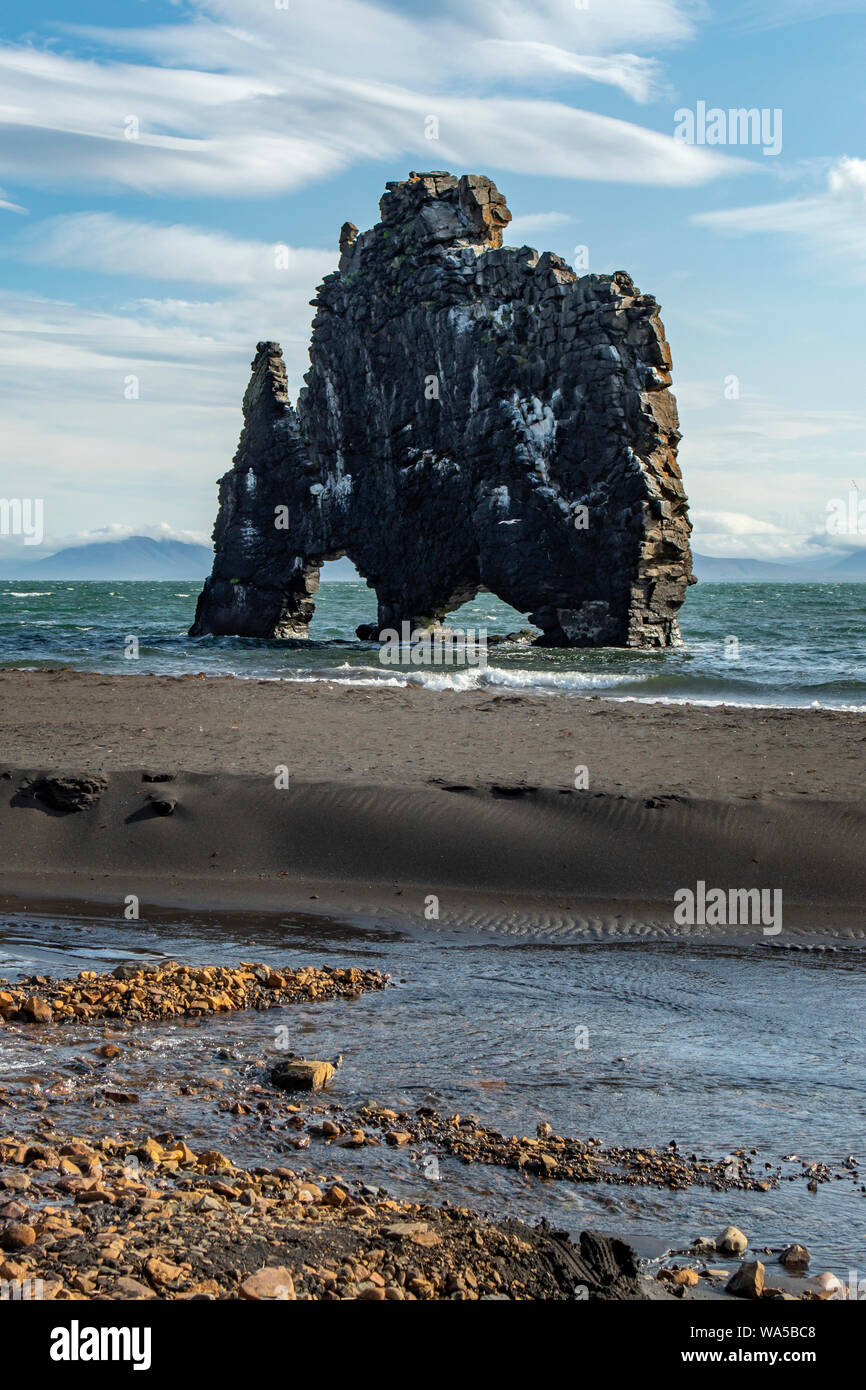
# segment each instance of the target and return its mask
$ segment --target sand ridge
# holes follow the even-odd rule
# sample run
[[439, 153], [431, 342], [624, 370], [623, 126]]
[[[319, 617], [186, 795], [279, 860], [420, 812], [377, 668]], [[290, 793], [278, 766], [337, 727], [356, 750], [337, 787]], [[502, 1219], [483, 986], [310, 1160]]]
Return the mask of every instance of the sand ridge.
[[[562, 697], [498, 696], [219, 678], [87, 675], [68, 672], [2, 672], [3, 744], [0, 766], [0, 833], [4, 847], [0, 889], [7, 897], [33, 896], [122, 902], [129, 893], [149, 904], [321, 910], [385, 914], [424, 926], [467, 925], [478, 931], [542, 931], [553, 938], [714, 936], [700, 925], [678, 929], [673, 920], [674, 894], [703, 880], [709, 887], [783, 890], [785, 929], [860, 941], [864, 934], [866, 815], [862, 787], [866, 716], [833, 712], [660, 706]], [[28, 792], [35, 777], [61, 773], [105, 779], [105, 791], [82, 811], [63, 814]], [[744, 938], [768, 945], [765, 932], [751, 923]], [[159, 815], [154, 798], [173, 804]]]

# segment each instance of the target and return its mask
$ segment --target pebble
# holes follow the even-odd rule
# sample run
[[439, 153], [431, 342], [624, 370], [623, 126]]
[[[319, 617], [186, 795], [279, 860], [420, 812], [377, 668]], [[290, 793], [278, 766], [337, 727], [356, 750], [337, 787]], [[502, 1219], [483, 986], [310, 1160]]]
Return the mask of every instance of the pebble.
[[716, 1240], [716, 1249], [723, 1252], [738, 1254], [744, 1252], [748, 1244], [747, 1238], [740, 1229], [734, 1226], [728, 1226]]
[[4, 1250], [11, 1251], [22, 1249], [32, 1246], [36, 1240], [36, 1232], [33, 1226], [19, 1221], [10, 1221], [0, 1231], [0, 1245]]
[[785, 1248], [779, 1256], [779, 1261], [789, 1273], [802, 1273], [808, 1268], [810, 1261], [810, 1253], [807, 1248], [799, 1244], [794, 1244]]
[[735, 1272], [725, 1287], [727, 1291], [741, 1297], [756, 1299], [761, 1297], [764, 1289], [765, 1267], [759, 1260], [742, 1264]]
[[294, 1060], [278, 1062], [271, 1071], [271, 1083], [284, 1090], [321, 1091], [335, 1075], [335, 1068], [331, 1063], [317, 1060]]
[[248, 1278], [241, 1284], [239, 1292], [241, 1298], [251, 1300], [267, 1300], [294, 1301], [296, 1296], [292, 1275], [284, 1266], [266, 1267]]
[[[163, 1019], [184, 1016], [203, 1016], [251, 1008], [263, 1009], [294, 1002], [310, 1002], [334, 998], [357, 999], [364, 990], [385, 989], [390, 978], [375, 970], [302, 967], [277, 969], [243, 961], [237, 968], [213, 965], [191, 966], [170, 961], [147, 965], [121, 965], [109, 974], [83, 970], [76, 978], [48, 979], [37, 975], [16, 985], [0, 978], [0, 1018], [43, 1025], [101, 1018]], [[114, 1056], [106, 1050], [99, 1049], [101, 1056]]]

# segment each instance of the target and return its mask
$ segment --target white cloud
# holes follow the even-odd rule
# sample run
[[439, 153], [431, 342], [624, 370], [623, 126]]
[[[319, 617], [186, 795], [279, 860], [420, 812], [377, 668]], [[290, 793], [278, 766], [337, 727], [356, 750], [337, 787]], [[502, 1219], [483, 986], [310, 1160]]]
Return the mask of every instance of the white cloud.
[[332, 251], [292, 248], [234, 238], [222, 233], [179, 224], [167, 225], [124, 218], [110, 213], [83, 213], [57, 216], [42, 223], [28, 237], [24, 254], [27, 259], [59, 266], [98, 270], [104, 273], [151, 277], [155, 280], [177, 280], [218, 285], [290, 284], [302, 282], [305, 292], [335, 267], [336, 255]]
[[[0, 169], [21, 183], [78, 185], [214, 196], [271, 195], [300, 187], [361, 161], [408, 159], [425, 165], [505, 169], [565, 178], [586, 178], [677, 186], [694, 185], [749, 165], [714, 151], [687, 145], [661, 133], [552, 100], [513, 99], [502, 93], [509, 80], [537, 79], [603, 83], [643, 101], [658, 79], [656, 60], [623, 48], [680, 43], [693, 32], [685, 8], [674, 0], [614, 0], [581, 12], [569, 0], [449, 5], [415, 17], [361, 0], [293, 4], [285, 11], [243, 0], [201, 0], [191, 21], [142, 29], [78, 31], [110, 52], [141, 52], [143, 62], [86, 59], [8, 44], [0, 46], [1, 122], [7, 129]], [[440, 140], [425, 138], [430, 114], [440, 122]], [[476, 98], [460, 97], [470, 79]]]
[[[672, 0], [605, 0], [604, 4], [577, 5], [573, 0], [512, 0], [506, 4], [499, 0], [474, 0], [471, 17], [484, 36], [524, 43], [529, 33], [535, 41], [566, 44], [576, 50], [594, 53], [616, 50], [624, 44], [662, 48], [683, 42], [694, 35], [693, 5]], [[442, 13], [466, 17], [464, 0], [446, 0]], [[230, 8], [242, 0], [229, 0]]]
[[709, 531], [716, 535], [735, 536], [778, 535], [784, 534], [781, 528], [772, 523], [755, 518], [743, 513], [719, 511], [706, 511], [699, 509], [690, 512], [693, 523], [702, 530]]
[[738, 400], [723, 400], [721, 377], [717, 384], [692, 381], [685, 392], [678, 391], [684, 435], [678, 452], [695, 522], [694, 548], [701, 553], [792, 559], [812, 553], [810, 536], [823, 529], [830, 499], [847, 496], [851, 476], [861, 477], [866, 498], [866, 414], [859, 404], [849, 409], [793, 406], [775, 397], [743, 394]]
[[808, 537], [807, 544], [813, 548], [839, 554], [846, 555], [866, 549], [866, 500], [864, 500], [864, 509], [859, 516], [860, 530], [844, 535], [829, 535], [822, 530], [818, 530]]
[[[406, 161], [404, 167], [449, 167], [675, 186], [690, 186], [751, 165], [634, 124], [578, 108], [574, 94], [599, 85], [640, 102], [663, 81], [658, 54], [692, 37], [692, 0], [610, 0], [581, 11], [569, 0], [447, 0], [420, 13], [363, 0], [293, 1], [281, 12], [268, 0], [193, 0], [177, 10], [178, 24], [86, 33], [90, 58], [0, 43], [0, 175], [19, 184], [244, 199], [282, 194], [365, 161]], [[294, 248], [287, 271], [274, 272], [272, 245], [176, 222], [87, 212], [53, 218], [34, 230], [24, 255], [42, 265], [142, 278], [134, 299], [103, 309], [54, 300], [0, 295], [0, 372], [8, 417], [0, 447], [5, 486], [10, 495], [30, 495], [37, 477], [53, 517], [88, 534], [124, 513], [157, 528], [170, 503], [174, 522], [195, 529], [210, 521], [216, 503], [213, 481], [228, 465], [235, 448], [252, 344], [264, 337], [282, 341], [293, 396], [306, 369], [311, 291], [336, 260], [335, 249]], [[517, 219], [508, 240], [564, 226], [567, 214], [547, 211]], [[130, 373], [140, 377], [141, 399], [127, 402], [122, 388]], [[424, 138], [429, 115], [439, 119], [439, 141]]]
[[124, 31], [67, 25], [94, 41], [146, 52], [169, 64], [235, 71], [240, 47], [258, 51], [259, 68], [297, 66], [354, 79], [360, 71], [371, 81], [391, 83], [398, 72], [409, 87], [429, 87], [432, 72], [441, 86], [454, 77], [484, 82], [531, 75], [537, 71], [539, 49], [559, 54], [576, 65], [569, 73], [620, 87], [624, 69], [632, 72], [643, 62], [651, 69], [655, 60], [636, 57], [636, 49], [649, 48], [653, 54], [694, 37], [691, 0], [609, 0], [580, 9], [574, 0], [491, 0], [444, 0], [416, 15], [406, 14], [399, 4], [358, 0], [329, 0], [326, 6], [291, 0], [286, 10], [267, 3], [252, 8], [247, 0], [194, 0], [199, 16], [191, 23]]
[[5, 567], [20, 562], [22, 576], [29, 565], [67, 548], [117, 542], [136, 536], [144, 536], [158, 541], [167, 540], [211, 547], [211, 536], [204, 531], [179, 529], [166, 522], [152, 524], [143, 522], [133, 525], [111, 522], [101, 527], [65, 533], [46, 534], [40, 545], [27, 545], [22, 538], [6, 539], [0, 536], [0, 561]]
[[495, 66], [500, 77], [512, 75], [522, 77], [536, 75], [584, 78], [615, 86], [635, 101], [646, 102], [655, 94], [659, 79], [658, 63], [630, 54], [619, 54], [610, 58], [580, 56], [553, 44], [524, 40], [519, 41], [505, 40], [490, 40], [480, 44], [477, 50]]
[[808, 254], [810, 262], [838, 265], [847, 277], [866, 282], [866, 159], [846, 156], [837, 161], [828, 171], [825, 190], [817, 194], [769, 204], [695, 214], [691, 220], [719, 231], [739, 235], [751, 233], [778, 233], [792, 237]]
[[[52, 220], [44, 236], [37, 232], [34, 253], [53, 264], [144, 276], [149, 285], [176, 274], [220, 290], [200, 297], [139, 297], [109, 309], [0, 291], [0, 387], [6, 403], [0, 453], [4, 495], [44, 498], [47, 531], [73, 526], [84, 532], [112, 523], [120, 510], [135, 518], [135, 531], [160, 524], [168, 506], [175, 525], [196, 531], [209, 524], [216, 507], [215, 479], [231, 464], [242, 422], [240, 407], [255, 341], [267, 338], [282, 341], [292, 396], [296, 396], [309, 363], [310, 300], [319, 281], [336, 264], [336, 251], [297, 251], [285, 271], [273, 271], [273, 248], [179, 225], [165, 227], [102, 214]], [[127, 387], [136, 378], [137, 399], [127, 399]], [[46, 409], [46, 381], [50, 381], [51, 409]]]
[[516, 217], [511, 222], [506, 229], [505, 238], [508, 245], [520, 245], [523, 237], [527, 235], [543, 234], [573, 222], [573, 216], [559, 212], [552, 211], [534, 213]]
[[[808, 523], [803, 517], [788, 515], [784, 526], [744, 513], [708, 510], [692, 507], [689, 512], [693, 523], [692, 546], [697, 553], [732, 558], [753, 558], [769, 560], [799, 560], [809, 555]], [[779, 499], [775, 498], [775, 507], [779, 510]], [[763, 500], [773, 506], [773, 501], [767, 498]]]
[[692, 547], [697, 554], [730, 559], [754, 559], [770, 561], [801, 561], [809, 556], [807, 536], [785, 536], [771, 539], [759, 537], [732, 537], [725, 533], [696, 532], [692, 538]]
[[752, 32], [767, 31], [813, 20], [826, 21], [831, 15], [858, 12], [864, 10], [864, 0], [740, 0], [727, 13], [727, 20], [739, 31]]
[[55, 550], [74, 546], [118, 542], [133, 536], [144, 536], [158, 541], [168, 540], [201, 545], [210, 545], [210, 536], [201, 531], [179, 529], [166, 522], [152, 524], [130, 525], [123, 523], [112, 522], [96, 529], [79, 531], [45, 538], [44, 549]]
[[805, 552], [806, 536], [794, 534], [780, 526], [745, 513], [708, 510], [692, 507], [689, 512], [693, 524], [692, 547], [697, 553], [732, 558], [795, 559]]
[[10, 211], [16, 213], [26, 215], [28, 210], [24, 207], [11, 201], [7, 200], [2, 196], [4, 191], [1, 187], [0, 189], [0, 210]]

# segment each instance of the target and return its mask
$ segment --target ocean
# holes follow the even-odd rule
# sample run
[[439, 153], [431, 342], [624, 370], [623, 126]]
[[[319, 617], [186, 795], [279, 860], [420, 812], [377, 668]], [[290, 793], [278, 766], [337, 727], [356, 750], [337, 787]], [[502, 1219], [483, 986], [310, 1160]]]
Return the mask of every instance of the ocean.
[[[537, 649], [520, 644], [491, 645], [485, 666], [399, 668], [381, 664], [379, 644], [357, 641], [355, 627], [375, 619], [375, 595], [361, 582], [324, 583], [320, 589], [309, 641], [277, 641], [187, 636], [200, 586], [196, 581], [110, 582], [34, 581], [0, 581], [0, 668], [51, 668], [117, 673], [206, 674], [302, 681], [326, 680], [365, 685], [422, 685], [435, 690], [491, 689], [652, 701], [866, 709], [866, 584], [699, 584], [691, 590], [680, 616], [684, 646], [665, 652]], [[503, 635], [526, 626], [526, 619], [493, 596], [484, 593], [449, 617], [450, 625]]]

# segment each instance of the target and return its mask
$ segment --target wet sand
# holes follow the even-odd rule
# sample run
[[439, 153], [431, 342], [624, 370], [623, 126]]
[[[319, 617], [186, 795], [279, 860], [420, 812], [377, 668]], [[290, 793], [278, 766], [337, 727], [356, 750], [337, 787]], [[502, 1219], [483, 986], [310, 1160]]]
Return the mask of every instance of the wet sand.
[[[2, 672], [3, 726], [0, 832], [4, 845], [0, 891], [6, 898], [116, 901], [132, 894], [153, 905], [228, 906], [392, 914], [406, 920], [571, 936], [688, 936], [784, 942], [789, 932], [856, 941], [863, 937], [865, 814], [862, 786], [866, 717], [845, 713], [636, 705], [605, 700], [439, 693], [189, 677], [112, 677], [64, 672]], [[674, 893], [701, 880], [711, 886], [783, 890], [783, 929], [674, 924]], [[34, 776], [102, 773], [108, 784], [98, 801], [81, 812], [61, 814], [27, 792]], [[169, 816], [154, 811], [152, 796], [176, 802]]]

